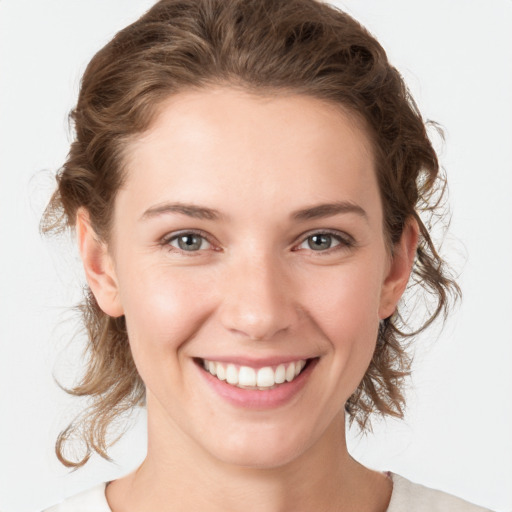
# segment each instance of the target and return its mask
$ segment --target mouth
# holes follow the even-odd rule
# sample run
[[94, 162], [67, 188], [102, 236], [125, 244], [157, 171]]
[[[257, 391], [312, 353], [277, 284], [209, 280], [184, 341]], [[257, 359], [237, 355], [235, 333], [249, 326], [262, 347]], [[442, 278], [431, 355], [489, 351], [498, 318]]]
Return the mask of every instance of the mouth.
[[240, 389], [266, 391], [274, 389], [284, 384], [292, 382], [306, 369], [312, 360], [310, 359], [302, 359], [272, 366], [267, 366], [256, 368], [250, 366], [240, 365], [204, 359], [198, 359], [197, 363], [207, 372], [218, 380]]

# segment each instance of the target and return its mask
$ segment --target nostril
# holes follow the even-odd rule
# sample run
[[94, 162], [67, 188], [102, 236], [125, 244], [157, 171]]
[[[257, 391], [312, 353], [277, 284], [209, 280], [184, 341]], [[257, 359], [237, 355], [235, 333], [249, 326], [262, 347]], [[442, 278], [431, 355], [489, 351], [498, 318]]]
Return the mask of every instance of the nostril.
[[242, 336], [252, 341], [264, 341], [273, 339], [276, 335], [283, 332], [295, 324], [296, 326], [298, 320], [296, 304], [288, 292], [288, 288], [277, 268], [275, 262], [251, 261], [250, 264], [242, 264], [232, 271], [229, 278], [225, 280], [222, 292], [222, 302], [219, 309], [220, 317], [223, 326], [232, 333]]

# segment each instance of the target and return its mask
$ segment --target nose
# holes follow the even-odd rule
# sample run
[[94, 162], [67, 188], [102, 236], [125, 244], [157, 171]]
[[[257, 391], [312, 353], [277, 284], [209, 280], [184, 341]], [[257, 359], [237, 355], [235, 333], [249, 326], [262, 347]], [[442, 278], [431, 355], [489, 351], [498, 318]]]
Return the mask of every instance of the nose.
[[295, 303], [293, 281], [286, 270], [280, 262], [270, 256], [255, 257], [253, 253], [241, 261], [230, 265], [224, 280], [222, 303], [220, 310], [220, 315], [223, 326], [231, 332], [241, 335], [251, 340], [269, 340], [280, 334], [290, 330], [298, 320], [299, 309]]

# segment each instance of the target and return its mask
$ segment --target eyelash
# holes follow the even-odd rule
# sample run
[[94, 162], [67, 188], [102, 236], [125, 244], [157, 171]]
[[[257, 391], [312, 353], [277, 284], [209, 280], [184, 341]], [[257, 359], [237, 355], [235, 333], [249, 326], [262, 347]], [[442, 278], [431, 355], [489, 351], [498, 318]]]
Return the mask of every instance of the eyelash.
[[214, 248], [213, 250], [219, 250], [209, 236], [209, 235], [204, 232], [195, 230], [184, 230], [186, 231], [175, 232], [168, 235], [161, 239], [161, 243], [166, 249], [172, 252], [176, 252], [184, 254], [191, 256], [199, 254], [203, 251], [209, 249], [201, 249], [194, 251], [187, 251], [171, 245], [171, 242], [179, 240], [179, 238], [187, 236], [200, 238]]
[[[301, 242], [294, 247], [293, 251], [305, 250], [310, 251], [320, 256], [327, 255], [340, 250], [347, 250], [353, 248], [356, 244], [354, 239], [349, 235], [345, 233], [334, 230], [323, 229], [325, 230], [317, 230], [307, 233], [301, 237]], [[324, 250], [315, 250], [311, 248], [304, 249], [300, 249], [300, 246], [308, 242], [308, 240], [315, 236], [323, 236], [321, 235], [331, 237], [337, 244]]]
[[[345, 250], [353, 248], [356, 244], [354, 239], [348, 234], [332, 230], [318, 230], [301, 235], [301, 241], [293, 247], [292, 251], [308, 250], [319, 255], [326, 255], [339, 250]], [[216, 251], [221, 250], [214, 243], [209, 235], [204, 232], [196, 230], [186, 230], [172, 233], [162, 238], [161, 245], [171, 252], [176, 252], [190, 256], [196, 255], [211, 248], [187, 251], [171, 245], [171, 242], [176, 241], [181, 237], [187, 236], [200, 238], [207, 243]], [[301, 249], [300, 246], [305, 243], [314, 236], [330, 236], [337, 244], [324, 250], [315, 250], [310, 247], [309, 249]]]

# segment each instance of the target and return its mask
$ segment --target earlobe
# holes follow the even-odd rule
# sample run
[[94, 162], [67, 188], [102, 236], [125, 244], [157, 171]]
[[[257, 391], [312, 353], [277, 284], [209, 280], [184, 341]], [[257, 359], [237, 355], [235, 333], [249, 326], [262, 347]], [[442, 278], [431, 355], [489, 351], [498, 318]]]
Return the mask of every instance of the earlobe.
[[395, 311], [399, 300], [406, 288], [414, 262], [419, 236], [419, 227], [417, 221], [413, 218], [409, 218], [403, 230], [401, 238], [393, 248], [393, 253], [388, 273], [383, 284], [379, 312], [379, 318], [384, 319], [390, 317]]
[[81, 207], [77, 213], [76, 222], [76, 230], [79, 249], [85, 272], [88, 284], [100, 307], [106, 314], [112, 317], [118, 317], [124, 314], [119, 297], [117, 280], [112, 259], [108, 251], [106, 244], [99, 239], [91, 225], [88, 211]]

